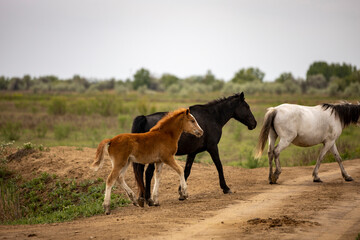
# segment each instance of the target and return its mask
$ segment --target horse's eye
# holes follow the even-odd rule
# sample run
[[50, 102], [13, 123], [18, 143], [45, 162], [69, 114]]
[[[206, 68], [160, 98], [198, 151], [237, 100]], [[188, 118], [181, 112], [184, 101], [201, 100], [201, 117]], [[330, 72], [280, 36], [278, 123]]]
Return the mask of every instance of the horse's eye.
[[191, 120], [192, 123], [195, 123], [195, 120]]

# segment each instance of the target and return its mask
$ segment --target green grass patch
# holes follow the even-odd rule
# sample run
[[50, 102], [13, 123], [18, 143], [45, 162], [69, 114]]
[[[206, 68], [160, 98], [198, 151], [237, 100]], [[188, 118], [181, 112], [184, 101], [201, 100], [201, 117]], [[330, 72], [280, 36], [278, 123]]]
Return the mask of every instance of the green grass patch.
[[[102, 179], [79, 181], [74, 179], [62, 180], [55, 175], [51, 175], [45, 172], [40, 176], [20, 184], [12, 178], [8, 179], [1, 178], [1, 192], [2, 194], [0, 210], [1, 210], [0, 219], [1, 224], [38, 224], [60, 222], [69, 221], [78, 218], [91, 216], [104, 213], [102, 205], [104, 196], [105, 184]], [[116, 194], [112, 194], [111, 199], [111, 209], [118, 207], [125, 206], [130, 202], [124, 196]], [[0, 173], [7, 176], [6, 171], [0, 169]]]

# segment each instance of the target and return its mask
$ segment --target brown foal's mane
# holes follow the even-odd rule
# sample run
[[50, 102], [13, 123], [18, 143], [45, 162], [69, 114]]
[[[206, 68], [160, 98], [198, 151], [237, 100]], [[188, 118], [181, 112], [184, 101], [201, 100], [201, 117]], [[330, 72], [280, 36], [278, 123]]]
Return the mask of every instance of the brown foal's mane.
[[178, 116], [184, 113], [187, 109], [183, 108], [181, 108], [171, 112], [170, 112], [166, 115], [160, 120], [159, 120], [155, 126], [150, 129], [150, 133], [152, 131], [156, 131], [161, 129], [163, 125], [167, 125], [165, 124], [173, 119], [173, 118]]

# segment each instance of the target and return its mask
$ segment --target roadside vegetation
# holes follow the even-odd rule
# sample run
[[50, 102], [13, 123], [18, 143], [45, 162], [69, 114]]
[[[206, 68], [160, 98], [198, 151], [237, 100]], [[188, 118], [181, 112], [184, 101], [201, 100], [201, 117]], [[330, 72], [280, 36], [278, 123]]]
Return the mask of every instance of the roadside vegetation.
[[[44, 172], [30, 180], [23, 180], [22, 176], [10, 170], [6, 167], [6, 163], [10, 159], [5, 157], [7, 151], [11, 144], [1, 143], [1, 150], [0, 179], [0, 224], [38, 224], [69, 221], [76, 218], [87, 217], [99, 214], [103, 214], [103, 209], [102, 205], [105, 186], [104, 180], [100, 178], [93, 180], [62, 179], [55, 175], [50, 173]], [[26, 143], [13, 154], [9, 155], [12, 157], [19, 155], [25, 155], [30, 153], [30, 151], [47, 151], [46, 148], [29, 143]], [[111, 197], [111, 208], [125, 206], [130, 202], [123, 195], [113, 194]]]

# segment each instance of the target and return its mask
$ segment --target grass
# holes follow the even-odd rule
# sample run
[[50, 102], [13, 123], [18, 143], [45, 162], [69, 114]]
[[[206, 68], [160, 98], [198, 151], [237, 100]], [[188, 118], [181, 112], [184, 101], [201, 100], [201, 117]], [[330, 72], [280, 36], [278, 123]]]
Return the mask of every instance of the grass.
[[[20, 224], [38, 224], [69, 221], [78, 218], [91, 216], [104, 213], [102, 205], [104, 195], [105, 185], [103, 179], [99, 178], [95, 180], [86, 180], [82, 181], [74, 179], [61, 179], [55, 175], [44, 172], [39, 176], [25, 182], [20, 176], [9, 170], [6, 165], [7, 160], [5, 157], [9, 153], [8, 149], [13, 143], [0, 143], [0, 155], [1, 159], [0, 168], [0, 224], [9, 224], [13, 225]], [[125, 206], [130, 202], [122, 195], [112, 194], [111, 199], [111, 209], [118, 207]], [[28, 150], [39, 151], [48, 150], [42, 145], [36, 145], [30, 142], [23, 144], [15, 154]]]
[[[60, 95], [19, 93], [6, 93], [0, 95], [0, 107], [2, 114], [0, 121], [0, 129], [5, 132], [0, 135], [0, 141], [16, 140], [15, 145], [19, 146], [28, 141], [46, 146], [58, 146], [95, 147], [102, 139], [112, 137], [118, 134], [131, 131], [132, 120], [139, 114], [147, 114], [157, 111], [166, 111], [195, 104], [202, 104], [223, 96], [223, 93], [215, 92], [185, 96], [180, 94], [160, 93], [143, 94], [136, 92], [129, 92], [118, 95], [114, 92], [103, 92], [88, 94], [64, 94]], [[323, 95], [271, 95], [267, 94], [259, 95], [251, 95], [244, 93], [254, 115], [258, 122], [258, 127], [250, 132], [247, 127], [233, 119], [224, 126], [221, 140], [219, 144], [219, 153], [223, 164], [247, 167], [258, 166], [268, 166], [267, 157], [265, 153], [257, 165], [249, 152], [254, 152], [264, 115], [268, 107], [278, 105], [285, 102], [307, 105], [314, 105], [326, 102], [335, 102], [339, 100]], [[292, 146], [283, 151], [280, 158], [283, 166], [298, 166], [314, 164], [318, 155], [319, 146], [308, 148], [300, 148]], [[360, 157], [360, 129], [354, 126], [350, 126], [344, 130], [338, 141], [339, 152], [345, 160]], [[208, 153], [197, 155], [196, 161], [209, 163], [213, 162]], [[333, 156], [326, 156], [325, 161], [333, 161]], [[356, 99], [346, 99], [351, 101]]]
[[[11, 179], [1, 181], [1, 191], [2, 195], [0, 209], [0, 220], [1, 224], [38, 224], [60, 222], [69, 221], [77, 218], [88, 217], [99, 214], [103, 214], [104, 210], [102, 206], [105, 184], [102, 179], [92, 180], [78, 181], [74, 179], [62, 180], [55, 175], [50, 175], [49, 173], [43, 172], [40, 176], [32, 179], [19, 185], [15, 180]], [[113, 209], [117, 207], [126, 206], [129, 202], [123, 195], [112, 194], [111, 199], [111, 208]]]

